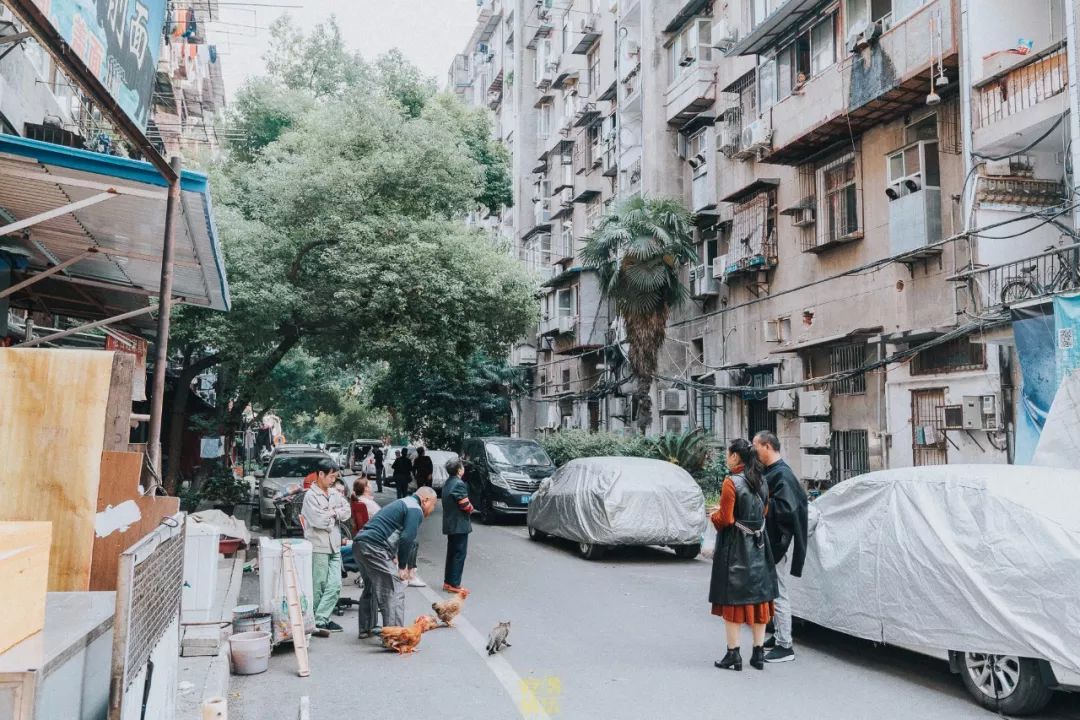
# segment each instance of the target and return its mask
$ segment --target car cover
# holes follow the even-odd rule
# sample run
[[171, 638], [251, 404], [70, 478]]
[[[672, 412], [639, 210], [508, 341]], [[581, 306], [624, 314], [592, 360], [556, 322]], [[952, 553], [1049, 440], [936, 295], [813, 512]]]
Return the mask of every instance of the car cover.
[[841, 483], [811, 504], [811, 533], [803, 576], [788, 581], [792, 613], [809, 621], [862, 638], [921, 650], [954, 650], [1041, 658], [1080, 673], [1080, 498], [1080, 471], [1040, 467], [997, 465], [946, 465], [897, 469], [870, 473]]
[[706, 523], [703, 493], [694, 479], [682, 468], [667, 461], [625, 457], [596, 457], [571, 460], [541, 485], [531, 500], [528, 515], [529, 526], [556, 537], [602, 545], [686, 545], [701, 543]]

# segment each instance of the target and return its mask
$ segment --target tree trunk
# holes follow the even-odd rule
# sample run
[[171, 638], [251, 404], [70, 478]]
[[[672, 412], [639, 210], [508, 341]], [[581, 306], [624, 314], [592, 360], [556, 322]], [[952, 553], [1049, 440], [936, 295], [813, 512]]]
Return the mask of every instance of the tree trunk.
[[650, 393], [657, 367], [657, 358], [666, 338], [666, 325], [669, 312], [666, 305], [659, 312], [649, 315], [624, 317], [630, 350], [628, 360], [636, 382], [634, 393], [638, 409], [637, 425], [640, 432], [645, 435], [652, 424], [652, 405]]
[[[287, 353], [297, 345], [301, 337], [299, 330], [294, 325], [282, 329], [280, 342], [249, 374], [245, 383], [246, 387], [256, 386], [268, 377], [281, 361]], [[252, 399], [250, 390], [243, 391], [234, 399], [232, 408], [228, 415], [225, 432], [231, 432], [240, 427], [244, 408]]]
[[182, 453], [183, 434], [187, 417], [187, 406], [190, 395], [190, 385], [197, 376], [207, 369], [219, 363], [222, 358], [216, 354], [208, 356], [194, 362], [190, 362], [190, 351], [185, 356], [185, 363], [174, 389], [170, 412], [170, 419], [165, 456], [168, 460], [165, 468], [163, 481], [167, 494], [176, 495], [179, 476], [180, 457]]

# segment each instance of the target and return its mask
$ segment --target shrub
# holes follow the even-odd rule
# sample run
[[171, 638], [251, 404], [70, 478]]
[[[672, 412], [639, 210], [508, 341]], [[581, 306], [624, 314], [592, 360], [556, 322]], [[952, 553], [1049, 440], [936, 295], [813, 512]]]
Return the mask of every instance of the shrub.
[[686, 433], [668, 433], [657, 438], [654, 442], [654, 456], [659, 459], [666, 460], [683, 468], [692, 475], [700, 473], [704, 466], [709, 449], [705, 432], [699, 428]]
[[576, 429], [560, 431], [540, 437], [538, 441], [544, 448], [558, 467], [571, 460], [582, 457], [617, 456], [654, 457], [652, 443], [646, 438], [639, 435], [624, 435], [608, 432], [592, 432]]
[[718, 501], [724, 479], [728, 473], [723, 450], [715, 450], [710, 452], [703, 468], [695, 477], [705, 496], [708, 505], [716, 505]]

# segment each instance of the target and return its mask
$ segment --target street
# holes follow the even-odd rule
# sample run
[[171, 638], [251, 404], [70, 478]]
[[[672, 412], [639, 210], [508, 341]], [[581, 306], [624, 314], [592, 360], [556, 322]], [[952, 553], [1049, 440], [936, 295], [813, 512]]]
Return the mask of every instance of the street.
[[[750, 717], [763, 714], [794, 718], [990, 718], [994, 715], [977, 707], [945, 663], [899, 649], [879, 647], [810, 625], [796, 630], [797, 661], [756, 671], [748, 666], [740, 673], [718, 671], [711, 664], [723, 655], [722, 621], [709, 615], [707, 600], [709, 560], [679, 561], [667, 550], [648, 548], [615, 551], [598, 563], [581, 560], [567, 542], [531, 543], [522, 524], [474, 525], [464, 583], [472, 592], [454, 629], [440, 628], [425, 634], [416, 655], [400, 657], [383, 650], [378, 640], [357, 640], [355, 608], [336, 620], [346, 628], [344, 633], [310, 640], [311, 677], [299, 678], [290, 646], [277, 649], [267, 673], [232, 677], [230, 717], [248, 720], [293, 716], [301, 695], [309, 695], [313, 720], [350, 717], [431, 717], [446, 720], [481, 718], [608, 718], [617, 719]], [[441, 534], [441, 508], [422, 525], [419, 573], [431, 587], [406, 589], [408, 620], [426, 612], [441, 588], [444, 538]], [[482, 651], [489, 629], [503, 620], [511, 620], [510, 647], [491, 659]], [[1059, 694], [1039, 718], [1080, 719], [1080, 696]], [[241, 602], [257, 601], [257, 578], [247, 577]], [[345, 596], [358, 597], [351, 573], [342, 590]], [[742, 648], [748, 657], [750, 641], [746, 634]], [[378, 498], [384, 504], [393, 498], [386, 492]]]

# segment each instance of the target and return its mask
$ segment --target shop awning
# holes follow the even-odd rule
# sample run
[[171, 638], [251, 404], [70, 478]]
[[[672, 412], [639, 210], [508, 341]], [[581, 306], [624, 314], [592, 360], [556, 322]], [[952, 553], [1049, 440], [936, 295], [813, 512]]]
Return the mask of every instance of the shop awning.
[[[13, 278], [13, 286], [38, 275], [46, 276], [17, 290], [10, 298], [14, 305], [66, 316], [97, 319], [152, 306], [159, 291], [168, 184], [152, 164], [6, 135], [0, 135], [0, 249], [28, 256], [29, 265], [21, 278]], [[207, 177], [200, 172], [184, 171], [181, 177], [181, 195], [176, 222], [173, 296], [179, 302], [226, 311], [231, 305], [221, 250], [215, 227]], [[147, 313], [128, 319], [129, 324], [151, 329], [155, 324]]]

